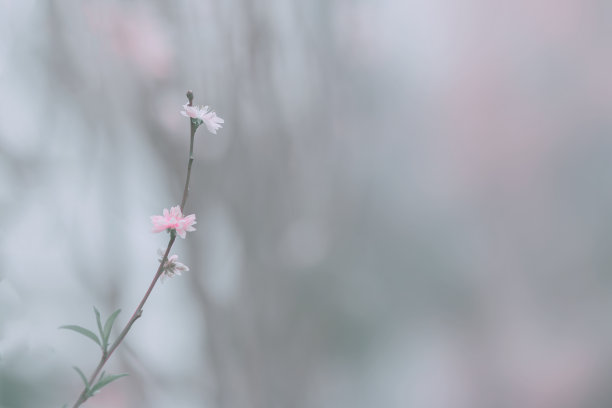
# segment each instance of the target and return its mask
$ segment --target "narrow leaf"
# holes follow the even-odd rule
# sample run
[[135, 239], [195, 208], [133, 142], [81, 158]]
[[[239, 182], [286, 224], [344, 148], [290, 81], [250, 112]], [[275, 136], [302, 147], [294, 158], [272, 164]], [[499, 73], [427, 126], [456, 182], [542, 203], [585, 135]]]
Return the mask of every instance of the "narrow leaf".
[[75, 369], [83, 381], [87, 390], [89, 390], [89, 385], [85, 375], [84, 374], [78, 367], [74, 366], [73, 368]]
[[79, 333], [88, 337], [98, 344], [101, 348], [103, 346], [102, 345], [100, 341], [96, 335], [94, 333], [87, 329], [80, 326], [74, 325], [68, 325], [66, 326], [61, 326], [60, 329], [66, 329], [75, 331]]
[[91, 392], [94, 393], [98, 391], [105, 386], [114, 381], [122, 377], [128, 376], [128, 374], [121, 374], [117, 375], [109, 375], [105, 377], [101, 377], [97, 383], [92, 387]]
[[104, 340], [104, 336], [101, 321], [101, 317], [99, 312], [95, 306], [93, 307], [96, 317], [97, 325], [99, 330], [100, 336], [101, 340], [102, 338], [102, 343], [104, 344], [103, 348], [106, 349], [106, 343]]
[[104, 326], [103, 337], [104, 338], [106, 343], [108, 343], [108, 339], [109, 339], [112, 328], [114, 324], [115, 320], [120, 312], [121, 312], [121, 309], [118, 309], [108, 318]]

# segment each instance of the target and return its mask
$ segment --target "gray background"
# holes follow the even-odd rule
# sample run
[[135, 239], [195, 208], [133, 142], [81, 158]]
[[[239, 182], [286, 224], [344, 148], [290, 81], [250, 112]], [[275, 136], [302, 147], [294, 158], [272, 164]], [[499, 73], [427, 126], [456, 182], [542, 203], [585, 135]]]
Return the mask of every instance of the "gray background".
[[125, 324], [155, 272], [157, 248], [165, 245], [167, 236], [151, 234], [149, 216], [180, 202], [187, 161], [189, 123], [179, 113], [187, 89], [194, 90], [196, 103], [211, 105], [226, 122], [217, 135], [198, 130], [191, 193], [185, 212], [197, 214], [197, 230], [175, 244], [175, 252], [192, 270], [155, 288], [142, 316], [109, 365], [109, 371], [131, 373], [86, 403], [86, 407], [362, 408], [583, 408], [609, 406], [612, 360], [611, 312], [612, 104], [611, 3], [592, 0], [521, 0], [498, 5], [486, 0], [380, 0], [66, 1], [0, 0], [0, 408], [57, 407], [76, 398], [81, 385], [73, 364], [90, 374], [98, 359], [95, 345], [84, 337], [56, 328], [67, 323], [94, 328], [93, 304], [106, 316], [120, 306], [119, 327]]

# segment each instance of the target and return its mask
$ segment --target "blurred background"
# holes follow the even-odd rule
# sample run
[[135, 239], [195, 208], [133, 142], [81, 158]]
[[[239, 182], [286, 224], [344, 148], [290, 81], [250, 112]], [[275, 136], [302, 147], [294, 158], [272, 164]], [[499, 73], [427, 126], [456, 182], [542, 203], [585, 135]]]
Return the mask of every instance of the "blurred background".
[[612, 2], [597, 0], [523, 0], [499, 3], [482, 0], [306, 0], [62, 1], [0, 0], [0, 408], [59, 407], [75, 400], [83, 385], [71, 366], [91, 374], [99, 358], [94, 342], [58, 326], [76, 324], [95, 329], [94, 304], [105, 316], [122, 307], [113, 338], [126, 323], [158, 267], [156, 249], [167, 244], [166, 234], [152, 234], [149, 216], [180, 202], [188, 158], [189, 121], [178, 114], [190, 88], [197, 104], [210, 105], [226, 122], [217, 135], [198, 129], [187, 214], [197, 214], [197, 230], [175, 244], [173, 252], [192, 270], [157, 286], [138, 320], [106, 370], [130, 373], [87, 402], [86, 407], [337, 408], [598, 408], [612, 406], [612, 134]]

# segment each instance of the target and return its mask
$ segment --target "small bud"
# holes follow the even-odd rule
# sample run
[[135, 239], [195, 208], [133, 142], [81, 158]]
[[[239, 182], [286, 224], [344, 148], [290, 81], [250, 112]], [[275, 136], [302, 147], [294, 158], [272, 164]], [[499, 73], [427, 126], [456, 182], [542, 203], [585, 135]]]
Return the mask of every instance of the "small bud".
[[193, 96], [193, 92], [190, 90], [188, 90], [186, 94], [187, 97], [189, 102], [189, 106], [192, 106]]

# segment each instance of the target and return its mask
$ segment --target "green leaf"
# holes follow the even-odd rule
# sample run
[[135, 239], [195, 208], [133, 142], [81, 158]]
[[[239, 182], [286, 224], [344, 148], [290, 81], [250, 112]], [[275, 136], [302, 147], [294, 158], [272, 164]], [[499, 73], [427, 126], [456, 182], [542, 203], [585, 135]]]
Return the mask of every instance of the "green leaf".
[[89, 390], [89, 385], [85, 375], [84, 374], [78, 367], [74, 366], [73, 368], [75, 369], [83, 381], [87, 390]]
[[105, 377], [101, 376], [97, 383], [91, 388], [91, 392], [92, 394], [98, 391], [105, 386], [114, 381], [122, 377], [128, 376], [128, 374], [121, 374], [117, 375], [110, 375]]
[[95, 306], [93, 307], [96, 317], [97, 325], [99, 330], [100, 336], [100, 337], [102, 340], [103, 345], [103, 349], [106, 350], [107, 343], [104, 340], [104, 334], [102, 327], [100, 314], [96, 307]]
[[66, 329], [75, 331], [88, 337], [98, 344], [101, 348], [103, 346], [102, 345], [100, 341], [96, 335], [94, 333], [87, 329], [80, 326], [74, 325], [68, 325], [64, 326], [61, 326], [60, 329]]
[[108, 341], [113, 326], [116, 318], [121, 311], [121, 309], [118, 309], [109, 317], [105, 323], [103, 333], [103, 338], [106, 344]]

